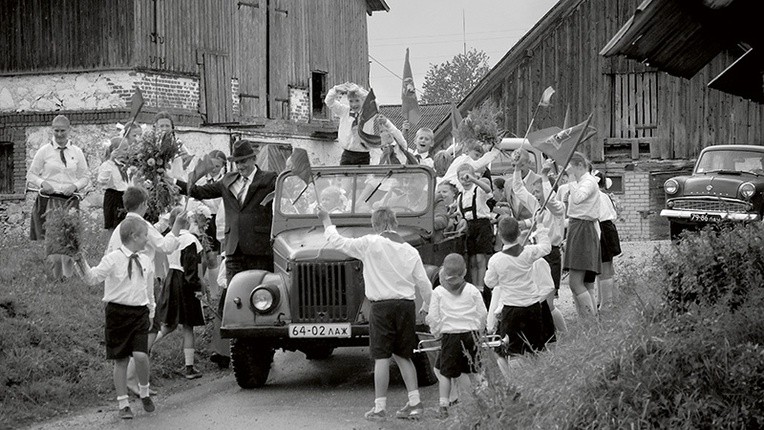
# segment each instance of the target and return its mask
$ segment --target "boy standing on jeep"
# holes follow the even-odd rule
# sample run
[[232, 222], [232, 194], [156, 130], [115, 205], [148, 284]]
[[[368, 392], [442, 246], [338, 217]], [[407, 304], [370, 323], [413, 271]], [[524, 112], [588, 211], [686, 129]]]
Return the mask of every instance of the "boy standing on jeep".
[[384, 207], [373, 211], [371, 222], [375, 233], [358, 238], [346, 238], [340, 235], [331, 220], [328, 212], [319, 207], [318, 215], [324, 226], [324, 234], [330, 244], [352, 257], [362, 261], [366, 296], [371, 305], [369, 319], [370, 353], [375, 362], [374, 376], [375, 384], [375, 407], [365, 414], [366, 419], [375, 421], [386, 419], [386, 398], [389, 382], [390, 356], [394, 358], [401, 372], [408, 394], [408, 403], [395, 414], [399, 418], [419, 419], [424, 413], [419, 394], [415, 367], [411, 359], [417, 344], [415, 328], [416, 320], [415, 297], [417, 287], [423, 299], [423, 304], [420, 312], [426, 312], [429, 307], [432, 287], [426, 273], [419, 253], [396, 232], [398, 225], [395, 213], [388, 208]]

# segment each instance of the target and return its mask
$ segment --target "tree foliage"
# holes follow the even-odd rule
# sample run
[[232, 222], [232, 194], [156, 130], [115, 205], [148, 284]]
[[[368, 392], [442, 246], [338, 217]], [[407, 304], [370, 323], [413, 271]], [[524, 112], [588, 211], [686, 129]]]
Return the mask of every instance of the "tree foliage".
[[432, 63], [426, 74], [423, 86], [424, 95], [422, 97], [422, 103], [444, 103], [460, 101], [489, 71], [488, 56], [485, 52], [473, 48], [465, 54], [458, 54], [452, 60], [436, 65]]

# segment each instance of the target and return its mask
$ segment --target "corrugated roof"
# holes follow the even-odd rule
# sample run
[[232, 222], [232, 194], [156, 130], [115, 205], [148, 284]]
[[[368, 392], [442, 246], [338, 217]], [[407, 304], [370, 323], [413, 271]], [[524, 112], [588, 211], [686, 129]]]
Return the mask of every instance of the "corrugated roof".
[[[421, 118], [417, 126], [412, 128], [411, 136], [420, 128], [429, 128], [433, 130], [450, 114], [450, 103], [443, 104], [421, 104], [420, 107]], [[397, 128], [401, 129], [404, 121], [401, 105], [378, 105], [380, 113], [389, 119]], [[410, 140], [409, 136], [406, 136], [407, 140]], [[412, 144], [410, 141], [407, 143]]]
[[382, 11], [388, 11], [390, 9], [385, 0], [366, 0], [367, 8], [367, 12], [370, 16], [373, 12]]

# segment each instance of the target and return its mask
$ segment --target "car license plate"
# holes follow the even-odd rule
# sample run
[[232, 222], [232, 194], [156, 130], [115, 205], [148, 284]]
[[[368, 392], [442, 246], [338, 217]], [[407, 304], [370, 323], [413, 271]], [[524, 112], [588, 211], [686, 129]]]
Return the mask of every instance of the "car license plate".
[[307, 323], [303, 324], [289, 324], [289, 334], [290, 338], [347, 338], [351, 337], [351, 330], [350, 323]]
[[717, 222], [722, 220], [722, 216], [715, 214], [708, 214], [690, 213], [690, 221], [701, 222]]

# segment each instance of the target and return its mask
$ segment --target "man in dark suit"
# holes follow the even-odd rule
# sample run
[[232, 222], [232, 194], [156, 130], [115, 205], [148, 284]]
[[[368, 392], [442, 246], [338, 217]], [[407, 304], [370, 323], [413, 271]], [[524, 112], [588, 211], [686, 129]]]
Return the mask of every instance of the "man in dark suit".
[[[225, 253], [227, 285], [238, 272], [255, 269], [273, 271], [273, 254], [270, 240], [272, 217], [272, 193], [275, 189], [276, 173], [259, 169], [256, 164], [257, 149], [248, 141], [240, 140], [235, 143], [229, 161], [235, 163], [236, 168], [218, 181], [204, 185], [191, 184], [189, 188], [181, 181], [177, 181], [177, 185], [183, 190], [187, 190], [189, 196], [200, 200], [222, 198], [224, 203], [225, 237], [222, 246]], [[219, 312], [221, 316], [226, 293], [225, 288], [220, 295]], [[220, 365], [223, 361], [227, 366], [227, 357], [214, 360]], [[191, 182], [203, 176], [204, 171], [197, 178], [192, 175]], [[224, 355], [221, 350], [218, 355]]]

